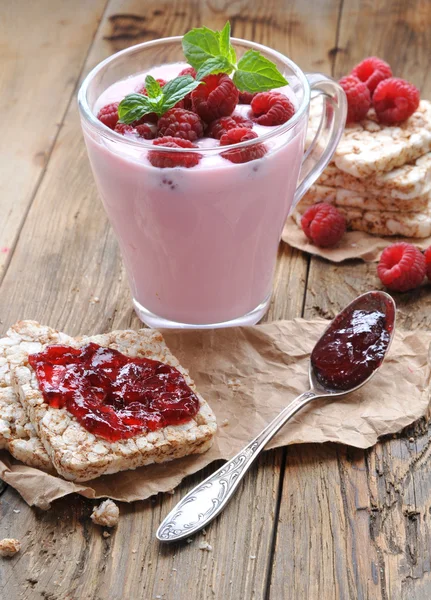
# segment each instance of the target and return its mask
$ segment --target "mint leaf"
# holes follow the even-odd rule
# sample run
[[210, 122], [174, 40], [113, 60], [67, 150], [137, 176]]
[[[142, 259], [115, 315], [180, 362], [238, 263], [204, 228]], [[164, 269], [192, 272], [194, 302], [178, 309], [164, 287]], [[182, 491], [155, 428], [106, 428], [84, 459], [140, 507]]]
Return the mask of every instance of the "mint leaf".
[[120, 103], [118, 108], [119, 122], [122, 123], [129, 124], [141, 118], [143, 115], [154, 111], [153, 105], [154, 103], [151, 99], [141, 94], [134, 93], [126, 96]]
[[228, 21], [225, 25], [221, 32], [219, 32], [219, 37], [220, 51], [221, 55], [227, 59], [229, 63], [233, 66], [236, 64], [236, 54], [234, 49], [230, 42], [230, 38], [231, 32], [230, 22]]
[[236, 64], [236, 53], [230, 41], [230, 25], [229, 20], [219, 33], [220, 49], [220, 54], [226, 58], [230, 63], [233, 68]]
[[[178, 77], [170, 81], [162, 88], [153, 77], [147, 75], [145, 83], [148, 94], [153, 94], [153, 97], [135, 93], [127, 95], [120, 103], [118, 109], [120, 123], [130, 124], [149, 113], [155, 113], [159, 116], [163, 115], [168, 110], [174, 106], [190, 92], [202, 83], [189, 76], [184, 76]], [[158, 94], [155, 98], [154, 95], [158, 90]]]
[[167, 83], [162, 89], [163, 98], [163, 102], [162, 106], [163, 110], [162, 114], [171, 108], [186, 96], [190, 92], [192, 91], [202, 83], [189, 75], [186, 76], [182, 76], [175, 78]]
[[266, 58], [258, 52], [254, 50], [248, 50], [238, 62], [237, 69], [234, 74], [233, 79], [234, 83], [240, 91], [247, 91], [252, 93], [266, 91], [289, 84], [284, 77], [278, 70], [275, 64]]
[[288, 83], [275, 64], [258, 52], [254, 50], [247, 51], [236, 65], [236, 52], [230, 42], [230, 34], [231, 30], [229, 20], [221, 31], [217, 32], [205, 27], [192, 30], [185, 35], [182, 42], [184, 53], [188, 61], [197, 71], [197, 79], [201, 79], [212, 73], [225, 73], [229, 74], [234, 71], [233, 81], [240, 91], [261, 92], [287, 85]]
[[184, 53], [189, 64], [198, 70], [203, 63], [210, 58], [217, 57], [221, 55], [219, 38], [219, 34], [206, 27], [193, 29], [183, 36], [182, 44]]
[[230, 48], [230, 25], [229, 20], [225, 25], [221, 32], [218, 32], [220, 54], [228, 59]]
[[145, 85], [147, 92], [148, 97], [151, 98], [157, 98], [161, 93], [161, 89], [162, 89], [159, 83], [155, 78], [150, 75], [148, 75], [145, 80]]
[[201, 66], [197, 72], [196, 77], [197, 80], [200, 80], [210, 74], [223, 73], [232, 73], [233, 67], [230, 63], [227, 58], [223, 57], [215, 57], [207, 59]]

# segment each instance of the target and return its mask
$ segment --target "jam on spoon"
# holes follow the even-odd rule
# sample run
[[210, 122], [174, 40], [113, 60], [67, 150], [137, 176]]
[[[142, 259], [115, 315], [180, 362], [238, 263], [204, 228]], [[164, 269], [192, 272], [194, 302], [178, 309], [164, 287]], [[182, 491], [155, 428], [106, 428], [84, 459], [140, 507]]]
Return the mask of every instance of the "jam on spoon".
[[333, 320], [316, 345], [311, 354], [309, 377], [310, 388], [292, 401], [250, 442], [236, 455], [186, 495], [165, 518], [157, 530], [156, 536], [161, 541], [175, 541], [189, 537], [206, 526], [220, 513], [232, 497], [250, 466], [267, 444], [276, 434], [298, 411], [317, 398], [325, 398], [329, 400], [356, 390], [369, 380], [384, 360], [394, 334], [395, 322], [395, 305], [391, 297], [383, 292], [369, 292], [359, 297], [349, 305]]
[[35, 371], [40, 389], [46, 402], [54, 408], [66, 408], [86, 430], [110, 441], [116, 441], [129, 438], [143, 432], [156, 430], [163, 427], [188, 422], [199, 412], [199, 399], [176, 368], [158, 361], [145, 358], [130, 358], [113, 349], [101, 347], [93, 342], [78, 349], [59, 345], [48, 346], [44, 351], [29, 356], [29, 362]]
[[367, 379], [383, 361], [389, 345], [394, 325], [395, 308], [391, 299], [387, 296], [380, 293], [370, 293], [356, 299], [349, 307], [335, 318], [313, 349], [311, 356], [311, 364], [318, 381], [323, 387], [340, 391], [347, 390], [359, 385]]

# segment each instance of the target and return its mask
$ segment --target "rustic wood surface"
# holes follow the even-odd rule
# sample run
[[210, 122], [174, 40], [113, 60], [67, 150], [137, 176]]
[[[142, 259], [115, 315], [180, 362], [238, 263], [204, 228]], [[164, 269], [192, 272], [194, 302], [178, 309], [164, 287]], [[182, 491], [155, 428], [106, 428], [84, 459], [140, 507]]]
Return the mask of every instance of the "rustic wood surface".
[[[117, 245], [99, 201], [91, 175], [80, 130], [75, 98], [77, 83], [98, 62], [115, 51], [146, 40], [177, 34], [202, 24], [219, 28], [230, 17], [234, 35], [258, 41], [284, 52], [305, 69], [341, 76], [366, 55], [377, 54], [391, 62], [397, 74], [413, 81], [426, 97], [431, 97], [431, 5], [428, 0], [170, 0], [75, 0], [24, 0], [2, 4], [1, 97], [9, 118], [3, 120], [0, 146], [2, 150], [0, 218], [0, 331], [19, 318], [33, 318], [73, 334], [140, 326], [132, 308]], [[122, 507], [119, 528], [106, 540], [88, 518], [93, 504], [77, 496], [58, 501], [49, 512], [30, 509], [10, 487], [0, 495], [0, 537], [18, 537], [23, 551], [13, 559], [2, 561], [0, 568], [0, 598], [42, 600], [202, 599], [269, 600], [428, 600], [431, 596], [431, 504], [430, 431], [421, 423], [365, 452], [333, 444], [297, 446], [265, 453], [246, 478], [236, 498], [203, 537], [199, 534], [193, 542], [159, 547], [153, 537], [159, 522], [184, 493], [214, 469], [190, 477], [174, 492]], [[322, 316], [330, 318], [357, 294], [378, 286], [374, 266], [354, 261], [340, 267], [280, 246], [274, 296], [267, 319]], [[429, 287], [397, 299], [401, 326], [428, 328], [431, 323]], [[212, 553], [200, 550], [197, 545], [204, 539], [213, 547]]]

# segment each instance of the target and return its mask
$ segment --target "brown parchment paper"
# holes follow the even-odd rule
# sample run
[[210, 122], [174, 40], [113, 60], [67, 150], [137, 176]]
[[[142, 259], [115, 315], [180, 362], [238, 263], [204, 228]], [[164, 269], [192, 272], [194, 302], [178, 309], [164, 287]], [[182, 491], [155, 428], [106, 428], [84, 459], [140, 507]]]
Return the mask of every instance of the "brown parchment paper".
[[[5, 452], [0, 453], [0, 477], [18, 491], [28, 504], [47, 509], [53, 500], [74, 492], [90, 498], [108, 497], [128, 502], [146, 498], [156, 493], [171, 490], [186, 476], [197, 471], [217, 459], [229, 459], [247, 443], [293, 398], [307, 389], [309, 352], [328, 323], [322, 320], [310, 321], [299, 320], [281, 321], [252, 327], [194, 331], [163, 331], [166, 342], [182, 364], [188, 368], [198, 387], [216, 413], [219, 429], [212, 448], [206, 454], [188, 457], [160, 465], [153, 465], [99, 478], [84, 484], [75, 484], [18, 463]], [[317, 400], [295, 416], [267, 447], [271, 448], [296, 443], [333, 441], [363, 448], [371, 447], [380, 436], [398, 431], [427, 413], [429, 404], [430, 371], [428, 353], [431, 340], [431, 332], [397, 332], [390, 354], [375, 378], [359, 391], [344, 398], [330, 402]]]
[[346, 232], [339, 244], [334, 248], [320, 248], [311, 243], [300, 228], [290, 216], [286, 222], [282, 235], [282, 240], [292, 247], [314, 255], [319, 256], [336, 263], [351, 259], [361, 259], [367, 262], [377, 262], [380, 258], [382, 252], [387, 246], [400, 241], [411, 243], [420, 249], [424, 250], [431, 246], [431, 237], [421, 239], [400, 237], [381, 237], [368, 234], [364, 232], [352, 231]]

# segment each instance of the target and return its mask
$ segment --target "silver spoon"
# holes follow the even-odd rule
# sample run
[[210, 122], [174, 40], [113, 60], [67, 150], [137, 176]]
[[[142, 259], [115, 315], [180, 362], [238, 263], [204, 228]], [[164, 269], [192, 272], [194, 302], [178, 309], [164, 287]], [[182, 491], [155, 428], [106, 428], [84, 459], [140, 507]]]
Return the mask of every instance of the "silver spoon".
[[[249, 468], [265, 446], [285, 424], [292, 417], [307, 404], [318, 398], [335, 398], [357, 390], [370, 380], [381, 365], [389, 349], [395, 331], [395, 303], [389, 295], [383, 292], [375, 291], [361, 295], [335, 317], [316, 344], [311, 354], [309, 370], [310, 389], [293, 400], [260, 434], [235, 456], [186, 495], [167, 516], [158, 528], [156, 535], [160, 541], [177, 541], [188, 537], [208, 525], [223, 509], [232, 497]], [[377, 322], [386, 330], [377, 341], [370, 332]], [[359, 357], [363, 356], [362, 368], [355, 368], [355, 349]], [[350, 321], [351, 329], [345, 328]], [[344, 342], [340, 342], [344, 333]]]

